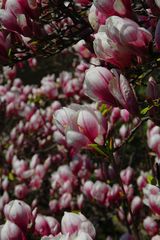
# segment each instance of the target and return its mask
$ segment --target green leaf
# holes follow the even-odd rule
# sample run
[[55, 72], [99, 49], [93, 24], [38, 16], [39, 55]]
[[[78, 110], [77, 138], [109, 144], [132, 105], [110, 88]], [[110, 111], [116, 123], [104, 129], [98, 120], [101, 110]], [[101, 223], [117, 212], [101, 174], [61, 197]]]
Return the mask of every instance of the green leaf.
[[154, 185], [158, 184], [157, 183], [156, 179], [151, 175], [148, 175], [147, 178], [148, 183]]
[[99, 153], [104, 156], [106, 156], [106, 154], [101, 148], [103, 147], [101, 147], [97, 144], [89, 144], [89, 148], [90, 147], [94, 149]]
[[12, 172], [11, 171], [8, 175], [8, 179], [11, 181], [13, 181], [15, 178]]
[[152, 109], [153, 106], [149, 106], [145, 107], [144, 109], [142, 109], [140, 113], [143, 115], [146, 115], [150, 109]]
[[11, 56], [12, 50], [13, 49], [9, 48], [8, 52], [8, 56], [10, 59]]
[[146, 76], [152, 72], [152, 69], [151, 69], [147, 70], [147, 71], [142, 73], [138, 78], [138, 79], [142, 79], [146, 77]]

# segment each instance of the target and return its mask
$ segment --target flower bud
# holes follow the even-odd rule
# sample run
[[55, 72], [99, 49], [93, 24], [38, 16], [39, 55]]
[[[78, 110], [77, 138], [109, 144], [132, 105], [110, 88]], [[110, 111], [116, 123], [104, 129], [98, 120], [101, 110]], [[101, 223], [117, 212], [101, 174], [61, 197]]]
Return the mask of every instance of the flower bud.
[[120, 172], [120, 176], [122, 181], [124, 184], [129, 185], [131, 182], [133, 178], [134, 174], [134, 171], [133, 170], [130, 166]]
[[148, 216], [148, 217], [145, 218], [143, 222], [143, 225], [145, 229], [148, 234], [148, 235], [152, 236], [158, 233], [159, 228], [157, 223], [153, 218]]
[[28, 226], [32, 221], [32, 215], [31, 208], [25, 202], [18, 200], [12, 200], [12, 201], [5, 205], [4, 210], [4, 214], [7, 219], [8, 220], [14, 223], [20, 227], [21, 229], [26, 230]]
[[139, 211], [142, 207], [142, 201], [140, 197], [139, 196], [135, 196], [132, 201], [131, 204], [131, 209], [133, 213], [134, 214], [139, 213]]
[[19, 226], [12, 222], [8, 220], [7, 220], [5, 224], [3, 226], [0, 233], [0, 239], [3, 240], [26, 240], [26, 237], [25, 237], [23, 232]]

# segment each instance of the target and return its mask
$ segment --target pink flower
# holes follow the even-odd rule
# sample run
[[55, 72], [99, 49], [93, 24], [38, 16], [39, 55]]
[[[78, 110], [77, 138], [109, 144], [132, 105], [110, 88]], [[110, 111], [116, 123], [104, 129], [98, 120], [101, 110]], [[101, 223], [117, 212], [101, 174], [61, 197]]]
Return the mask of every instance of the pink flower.
[[85, 107], [78, 105], [74, 104], [69, 108], [63, 108], [55, 112], [55, 123], [57, 127], [66, 137], [66, 139], [68, 146], [72, 146], [76, 149], [83, 147], [85, 147], [89, 144], [94, 142], [98, 144], [103, 145], [104, 141], [104, 137], [106, 133], [106, 125], [105, 120], [101, 113], [96, 110], [95, 110], [90, 107]]
[[116, 106], [117, 104], [115, 99], [112, 95], [109, 90], [109, 83], [114, 77], [112, 73], [106, 68], [102, 67], [93, 67], [86, 71], [85, 78], [85, 84], [86, 94], [91, 98], [94, 100], [101, 101], [113, 106]]
[[106, 18], [106, 16], [101, 12], [93, 5], [92, 5], [89, 12], [88, 17], [88, 19], [92, 27], [95, 31], [99, 31], [98, 30], [100, 26], [101, 25], [105, 24]]
[[3, 226], [0, 232], [0, 239], [7, 240], [26, 240], [26, 238], [22, 230], [14, 223], [8, 220], [7, 220], [5, 224]]
[[154, 195], [150, 194], [149, 197], [149, 206], [152, 210], [153, 212], [159, 215], [160, 215], [160, 203], [159, 205], [160, 201], [160, 193], [156, 194], [158, 195]]
[[91, 0], [74, 0], [75, 2], [85, 6], [86, 5], [90, 4], [91, 2]]
[[53, 217], [49, 216], [45, 216], [45, 218], [47, 221], [50, 228], [50, 233], [54, 235], [54, 236], [58, 234], [60, 231], [60, 225], [58, 221]]
[[[101, 145], [103, 145], [104, 141], [103, 136], [104, 133], [105, 135], [105, 129], [100, 125], [101, 117], [101, 116], [96, 115], [93, 111], [90, 111], [87, 109], [82, 110], [84, 109], [80, 110], [78, 116], [77, 121], [78, 127], [80, 132], [86, 136], [90, 141], [92, 144], [92, 142], [96, 142]], [[100, 117], [100, 119], [98, 118]]]
[[108, 192], [109, 188], [107, 184], [100, 181], [96, 181], [92, 187], [91, 192], [92, 197], [101, 203], [104, 203], [104, 201]]
[[133, 213], [134, 214], [139, 213], [139, 212], [142, 207], [142, 201], [140, 197], [139, 196], [135, 196], [132, 201], [131, 204], [131, 209]]
[[130, 113], [134, 115], [138, 114], [138, 105], [136, 97], [132, 87], [124, 76], [122, 75], [119, 76], [115, 70], [114, 72], [115, 76], [116, 77], [112, 79], [109, 84], [109, 89], [111, 93], [119, 103], [122, 107], [122, 108], [127, 109]]
[[148, 144], [151, 149], [155, 152], [156, 152], [159, 157], [160, 157], [160, 134], [158, 133], [154, 133], [156, 134], [152, 134], [148, 139]]
[[87, 197], [92, 198], [91, 193], [94, 183], [91, 181], [89, 180], [85, 182], [82, 189], [83, 192]]
[[126, 16], [130, 16], [131, 14], [131, 1], [129, 0], [94, 0], [94, 4], [99, 11], [100, 11], [108, 17], [113, 15]]
[[137, 23], [129, 19], [116, 16], [112, 16], [107, 19], [105, 25], [100, 28], [97, 34], [95, 34], [94, 47], [95, 52], [98, 57], [108, 62], [121, 68], [123, 68], [130, 65], [131, 60], [133, 56], [141, 56], [145, 53], [148, 48], [148, 46], [152, 39], [151, 33], [144, 28], [140, 27]]
[[112, 16], [106, 20], [105, 29], [105, 31], [108, 37], [119, 44], [120, 44], [129, 48], [129, 50], [134, 51], [136, 52], [133, 54], [137, 54], [143, 53], [143, 52], [148, 46], [152, 39], [152, 37], [151, 33], [144, 28], [140, 27], [139, 26], [137, 23], [131, 20], [126, 18], [122, 18], [117, 16]]
[[31, 224], [32, 220], [32, 215], [31, 208], [25, 202], [18, 200], [12, 200], [12, 201], [5, 205], [4, 210], [4, 214], [7, 219], [8, 220], [14, 223], [20, 227], [21, 229], [26, 230], [29, 224]]
[[143, 190], [144, 186], [145, 187], [147, 183], [147, 177], [144, 175], [142, 175], [138, 177], [137, 180], [137, 184], [140, 190]]
[[59, 209], [71, 208], [69, 207], [71, 207], [71, 203], [72, 197], [71, 193], [67, 193], [67, 192], [63, 194], [59, 199], [59, 204], [58, 205]]
[[19, 32], [17, 33], [22, 34], [25, 36], [31, 36], [36, 33], [35, 32], [39, 30], [39, 26], [31, 19], [37, 18], [39, 14], [38, 11], [38, 6], [36, 0], [30, 1], [31, 0], [25, 1], [7, 0], [4, 5], [4, 9], [0, 9], [0, 20], [3, 26], [7, 29], [14, 32]]
[[29, 190], [25, 183], [21, 184], [19, 184], [15, 186], [15, 188], [14, 192], [15, 196], [19, 199], [24, 199], [28, 193], [28, 189]]
[[49, 224], [46, 218], [45, 217], [45, 216], [38, 214], [35, 220], [35, 229], [36, 233], [37, 233], [42, 236], [49, 235], [51, 233]]
[[65, 212], [61, 223], [62, 233], [68, 233], [73, 234], [74, 232], [78, 232], [79, 229], [81, 224], [81, 220], [79, 216], [79, 214], [73, 213]]
[[133, 179], [134, 173], [134, 171], [130, 166], [120, 172], [120, 176], [123, 183], [127, 185], [129, 185]]
[[148, 217], [145, 218], [143, 222], [143, 225], [147, 233], [151, 236], [152, 236], [158, 233], [159, 228], [157, 223], [153, 218], [148, 216]]
[[63, 216], [61, 224], [62, 232], [63, 233], [67, 233], [72, 234], [78, 232], [80, 230], [81, 230], [86, 233], [88, 233], [90, 237], [95, 238], [95, 229], [91, 222], [83, 215], [80, 212], [80, 214], [65, 212], [64, 216]]
[[158, 90], [158, 85], [155, 79], [151, 76], [148, 80], [147, 91], [147, 97], [151, 98], [153, 100], [157, 99], [160, 95], [160, 91], [158, 91], [159, 89]]
[[119, 68], [123, 68], [130, 65], [132, 54], [126, 46], [123, 46], [115, 42], [110, 38], [107, 35], [103, 26], [102, 25], [99, 29], [98, 33], [95, 34], [95, 39], [93, 43], [93, 45], [95, 53], [99, 59], [101, 59], [107, 62], [119, 67]]

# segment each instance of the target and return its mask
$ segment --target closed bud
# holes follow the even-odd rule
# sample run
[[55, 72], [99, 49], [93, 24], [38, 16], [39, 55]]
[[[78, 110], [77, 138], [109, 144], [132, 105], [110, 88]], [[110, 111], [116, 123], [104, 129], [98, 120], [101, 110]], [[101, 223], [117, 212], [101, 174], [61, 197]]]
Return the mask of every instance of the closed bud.
[[133, 213], [134, 214], [138, 214], [140, 210], [142, 207], [142, 201], [140, 197], [139, 196], [135, 196], [132, 201], [131, 204], [131, 209]]
[[0, 239], [3, 240], [26, 240], [26, 238], [23, 232], [19, 226], [12, 222], [8, 220], [7, 220], [5, 224], [3, 226], [0, 232]]
[[29, 224], [31, 224], [32, 220], [32, 215], [31, 208], [25, 202], [18, 200], [12, 200], [12, 201], [5, 205], [4, 210], [4, 214], [7, 219], [8, 220], [16, 224], [17, 225], [22, 229], [26, 230]]
[[145, 218], [143, 222], [143, 225], [145, 229], [149, 236], [152, 236], [158, 233], [159, 228], [157, 223], [153, 218], [148, 216], [148, 217]]

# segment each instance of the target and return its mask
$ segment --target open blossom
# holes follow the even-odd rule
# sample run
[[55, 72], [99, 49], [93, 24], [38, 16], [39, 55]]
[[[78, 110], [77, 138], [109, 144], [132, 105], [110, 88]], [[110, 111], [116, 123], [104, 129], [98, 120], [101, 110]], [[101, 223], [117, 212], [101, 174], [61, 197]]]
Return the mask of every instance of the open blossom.
[[131, 1], [129, 0], [94, 0], [94, 4], [99, 11], [100, 11], [108, 17], [113, 15], [126, 16], [130, 16], [131, 14]]
[[136, 51], [137, 54], [142, 51], [146, 49], [148, 46], [149, 42], [151, 42], [152, 38], [152, 37], [151, 33], [144, 28], [140, 27], [137, 23], [127, 18], [122, 18], [117, 16], [113, 16], [109, 18], [108, 18], [105, 25], [105, 31], [107, 35], [110, 38], [114, 41], [120, 44], [125, 45], [130, 49], [134, 51]]
[[105, 24], [106, 18], [106, 16], [101, 12], [93, 5], [92, 5], [89, 12], [88, 17], [88, 19], [93, 29], [96, 31], [99, 29], [100, 25], [101, 25]]
[[101, 113], [96, 110], [94, 110], [90, 107], [83, 107], [79, 105], [75, 105], [68, 108], [65, 107], [55, 112], [55, 123], [58, 129], [66, 136], [66, 140], [69, 146], [73, 146], [73, 147], [78, 149], [80, 147], [86, 146], [89, 144], [93, 143], [97, 143], [101, 145], [103, 145], [104, 141], [104, 136], [106, 133], [106, 124], [105, 119], [101, 114]]
[[83, 215], [80, 212], [80, 214], [65, 212], [65, 213], [62, 219], [61, 225], [62, 229], [62, 233], [67, 233], [71, 234], [76, 233], [80, 230], [88, 234], [90, 237], [95, 238], [95, 229], [91, 222]]
[[123, 108], [128, 110], [131, 114], [137, 114], [138, 112], [138, 106], [135, 94], [131, 86], [127, 80], [121, 73], [120, 77], [119, 74], [114, 69], [112, 70], [113, 74], [107, 69], [103, 67], [94, 67], [96, 68], [91, 68], [86, 72], [85, 81], [86, 94], [93, 99], [98, 101], [107, 103], [107, 104], [116, 107], [114, 106], [119, 106]]
[[108, 62], [121, 68], [128, 66], [131, 62], [132, 56], [140, 56], [144, 54], [147, 50], [148, 46], [152, 39], [151, 33], [144, 28], [140, 27], [137, 23], [129, 19], [116, 16], [112, 16], [106, 20], [106, 24], [99, 28], [98, 34], [95, 34], [94, 47], [95, 52], [98, 57]]
[[117, 66], [121, 68], [124, 68], [125, 66], [129, 66], [129, 63], [130, 65], [132, 55], [126, 46], [123, 46], [119, 44], [114, 42], [113, 40], [108, 37], [104, 30], [104, 28], [102, 25], [99, 29], [98, 33], [95, 34], [95, 39], [93, 43], [95, 53], [97, 56], [99, 58], [106, 61], [107, 62]]
[[31, 36], [37, 31], [39, 27], [32, 19], [36, 18], [39, 15], [38, 10], [38, 6], [36, 0], [32, 1], [28, 0], [26, 1], [6, 0], [4, 5], [3, 3], [3, 9], [0, 9], [0, 21], [3, 26], [7, 29], [11, 31], [16, 32], [25, 36]]

